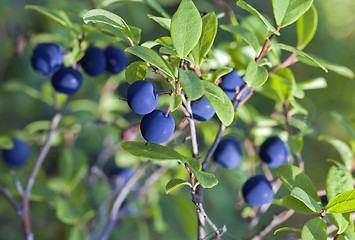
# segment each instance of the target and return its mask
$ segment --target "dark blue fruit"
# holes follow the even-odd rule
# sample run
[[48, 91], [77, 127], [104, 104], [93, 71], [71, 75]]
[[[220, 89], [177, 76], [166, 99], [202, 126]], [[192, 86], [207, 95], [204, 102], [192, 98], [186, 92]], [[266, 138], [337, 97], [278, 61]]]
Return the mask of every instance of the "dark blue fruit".
[[245, 200], [250, 206], [256, 207], [260, 207], [265, 204], [269, 203], [273, 198], [274, 194], [270, 183], [265, 176], [261, 175], [257, 175], [253, 177], [252, 177], [246, 181], [242, 189], [242, 193]]
[[274, 168], [275, 168], [283, 164], [287, 164], [289, 155], [290, 155], [289, 149], [287, 143], [283, 142], [279, 137], [270, 137], [262, 144], [260, 148], [259, 155], [262, 161], [266, 163], [269, 167]]
[[124, 168], [116, 167], [110, 171], [110, 175], [112, 187], [115, 189], [118, 189], [124, 186], [125, 183], [132, 177], [134, 173], [132, 169], [130, 168]]
[[71, 67], [63, 67], [57, 72], [53, 75], [52, 80], [52, 84], [54, 89], [58, 92], [70, 95], [75, 93], [80, 88], [82, 81], [82, 75], [78, 70], [74, 69]]
[[133, 111], [139, 114], [147, 114], [153, 111], [156, 107], [158, 103], [159, 97], [153, 85], [149, 82], [142, 80], [138, 80], [140, 81], [135, 81], [128, 89], [127, 96], [127, 100], [128, 104]]
[[38, 74], [45, 75], [51, 75], [53, 74], [60, 69], [63, 64], [64, 52], [63, 48], [59, 45], [54, 43], [41, 43], [35, 48], [33, 54], [31, 58], [31, 64], [33, 68]]
[[229, 137], [228, 138], [222, 139], [220, 143], [218, 145], [214, 153], [214, 160], [221, 166], [228, 169], [233, 168], [239, 165], [242, 159], [242, 155], [241, 150], [239, 143], [235, 138]]
[[200, 121], [206, 121], [210, 119], [214, 116], [215, 112], [215, 111], [212, 106], [204, 96], [203, 95], [200, 99], [191, 102], [191, 109], [193, 114], [193, 118]]
[[90, 47], [86, 49], [84, 57], [80, 60], [81, 65], [86, 73], [91, 76], [97, 76], [104, 72], [106, 67], [106, 58], [103, 50], [97, 47]]
[[108, 46], [104, 51], [104, 52], [106, 59], [106, 70], [114, 74], [118, 74], [120, 72], [127, 66], [128, 60], [126, 56], [122, 50], [116, 47], [112, 46]]
[[164, 112], [160, 110], [154, 110], [154, 111], [144, 116], [140, 124], [141, 132], [145, 140], [151, 143], [158, 144], [162, 143], [168, 140], [172, 135], [174, 131], [175, 127], [175, 122], [172, 116], [168, 114], [166, 117]]
[[[239, 91], [246, 83], [244, 81], [238, 74], [235, 70], [234, 70], [229, 73], [221, 77], [222, 82], [219, 85], [229, 98], [232, 102], [235, 95], [236, 90], [238, 87]], [[243, 100], [246, 97], [250, 90], [247, 88], [242, 94], [241, 98], [239, 99]]]
[[18, 167], [23, 165], [28, 159], [30, 155], [30, 149], [27, 143], [23, 141], [17, 139], [13, 139], [13, 148], [9, 150], [3, 150], [2, 152], [3, 158], [7, 165], [11, 166], [12, 167]]

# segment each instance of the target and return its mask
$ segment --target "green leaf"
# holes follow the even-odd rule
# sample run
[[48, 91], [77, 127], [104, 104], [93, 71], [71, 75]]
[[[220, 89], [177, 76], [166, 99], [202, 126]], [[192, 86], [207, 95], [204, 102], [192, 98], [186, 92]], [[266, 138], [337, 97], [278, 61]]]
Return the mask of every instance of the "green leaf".
[[178, 55], [180, 58], [185, 59], [190, 52], [198, 42], [200, 38], [202, 30], [202, 20], [198, 10], [192, 1], [193, 0], [182, 0], [177, 10], [173, 16], [171, 21], [171, 25], [170, 30], [174, 45]]
[[300, 87], [304, 90], [308, 90], [317, 89], [325, 88], [327, 87], [327, 83], [325, 79], [323, 77], [319, 77], [310, 80], [299, 83]]
[[34, 10], [43, 14], [59, 23], [64, 26], [76, 31], [73, 25], [73, 24], [68, 16], [65, 11], [52, 9], [46, 7], [33, 5], [27, 5], [26, 4], [25, 9], [29, 9]]
[[334, 224], [338, 229], [337, 234], [341, 234], [346, 230], [349, 225], [349, 221], [350, 213], [340, 214], [342, 213], [334, 213], [331, 215], [327, 215], [327, 217], [333, 225]]
[[282, 28], [287, 26], [293, 23], [310, 8], [313, 2], [313, 0], [272, 0], [274, 16], [275, 16], [276, 24]]
[[346, 236], [350, 239], [348, 240], [354, 240], [355, 238], [355, 232], [349, 225], [345, 231]]
[[192, 50], [191, 53], [193, 57], [193, 61], [196, 65], [200, 66], [202, 62], [205, 58], [213, 44], [214, 40], [216, 36], [218, 25], [218, 20], [214, 12], [210, 12], [202, 18], [203, 25], [202, 23], [202, 29], [201, 36], [199, 40]]
[[342, 115], [334, 111], [332, 111], [331, 114], [343, 127], [353, 140], [355, 140], [355, 132], [351, 125], [348, 122]]
[[73, 226], [70, 232], [69, 239], [67, 240], [85, 240], [85, 234], [82, 228], [83, 227], [77, 226]]
[[308, 54], [304, 52], [299, 50], [296, 48], [285, 44], [279, 43], [275, 43], [270, 46], [270, 48], [276, 48], [284, 50], [295, 53], [300, 56], [308, 59], [314, 62], [316, 65], [317, 66], [321, 68], [326, 72], [328, 72], [328, 71], [325, 66], [324, 66]]
[[278, 36], [280, 35], [279, 31], [278, 31], [270, 24], [266, 18], [262, 15], [254, 8], [245, 2], [241, 0], [238, 0], [236, 4], [243, 9], [258, 17], [264, 24], [267, 28], [270, 31]]
[[11, 137], [7, 136], [0, 136], [0, 149], [12, 149], [13, 147], [13, 141]]
[[168, 18], [158, 17], [148, 14], [147, 16], [151, 19], [158, 23], [160, 25], [164, 28], [170, 31], [171, 19]]
[[131, 141], [121, 142], [120, 146], [125, 150], [133, 155], [137, 157], [143, 158], [156, 161], [179, 161], [186, 162], [186, 159], [184, 157], [174, 150], [168, 147], [156, 144], [154, 144], [143, 142]]
[[135, 26], [129, 26], [130, 29], [132, 33], [133, 37], [132, 41], [137, 45], [140, 43], [141, 37], [141, 31], [143, 31], [139, 28]]
[[285, 98], [288, 98], [293, 95], [294, 90], [294, 84], [295, 80], [294, 76], [292, 72], [289, 68], [281, 68], [274, 72], [273, 73], [270, 77], [270, 82], [273, 88], [283, 96], [283, 103], [285, 100]]
[[345, 166], [349, 169], [351, 168], [353, 155], [351, 150], [349, 146], [342, 141], [334, 138], [334, 137], [323, 135], [322, 135], [318, 137], [318, 140], [325, 141], [332, 145], [339, 153]]
[[291, 115], [300, 114], [308, 114], [308, 110], [306, 109], [296, 101], [296, 100], [293, 96], [289, 98], [290, 103], [291, 107], [291, 110], [289, 111]]
[[309, 209], [316, 213], [320, 213], [322, 212], [322, 208], [320, 206], [312, 197], [308, 195], [305, 191], [298, 187], [295, 187], [291, 192], [291, 196], [292, 196], [304, 203]]
[[[309, 54], [311, 57], [328, 69], [340, 75], [351, 79], [354, 78], [355, 75], [353, 71], [347, 67], [345, 66], [339, 65], [323, 59], [319, 57]], [[313, 66], [317, 66], [317, 63], [310, 59], [301, 57], [297, 57], [296, 60], [308, 65]]]
[[317, 28], [318, 22], [318, 15], [315, 7], [312, 5], [307, 12], [300, 17], [297, 21], [297, 33], [298, 39], [297, 48], [301, 50], [304, 49], [313, 38], [315, 34]]
[[247, 67], [244, 79], [245, 82], [252, 87], [257, 87], [262, 85], [267, 81], [268, 77], [268, 72], [266, 69], [266, 68], [258, 66], [254, 59], [250, 61]]
[[56, 215], [58, 219], [64, 223], [69, 224], [74, 224], [78, 223], [83, 215], [84, 214], [75, 207], [67, 200], [62, 199], [58, 199], [56, 202]]
[[304, 240], [326, 240], [327, 238], [327, 225], [325, 220], [319, 217], [317, 217], [310, 220], [303, 226], [301, 234], [301, 239]]
[[170, 18], [170, 15], [163, 9], [165, 8], [162, 8], [158, 2], [154, 0], [143, 0], [145, 3], [153, 9], [157, 11], [159, 13], [164, 17], [166, 18]]
[[291, 165], [280, 165], [277, 170], [280, 180], [282, 181], [285, 187], [291, 191], [296, 187], [298, 187], [305, 191], [308, 194], [314, 199], [318, 202], [322, 202], [317, 194], [317, 191], [314, 185], [307, 175], [299, 168], [295, 166]]
[[256, 34], [252, 31], [239, 25], [238, 26], [232, 25], [222, 25], [219, 27], [224, 30], [230, 32], [239, 36], [251, 46], [253, 47], [256, 53], [257, 53], [260, 51], [261, 47]]
[[210, 173], [200, 171], [193, 168], [190, 168], [192, 172], [193, 172], [195, 177], [198, 181], [202, 187], [207, 188], [211, 188], [218, 184], [218, 181], [214, 175]]
[[170, 193], [172, 191], [178, 187], [182, 185], [186, 185], [190, 186], [190, 188], [192, 187], [190, 183], [188, 181], [180, 179], [173, 179], [169, 181], [166, 186], [166, 194]]
[[294, 210], [296, 212], [304, 214], [314, 214], [314, 211], [313, 211], [304, 204], [304, 203], [292, 196], [285, 196], [281, 201], [282, 205], [287, 208]]
[[185, 157], [186, 159], [186, 164], [187, 162], [189, 166], [195, 170], [201, 170], [202, 166], [201, 162], [198, 160], [194, 158], [190, 157]]
[[115, 14], [111, 12], [101, 9], [92, 9], [94, 10], [90, 10], [84, 14], [83, 19], [86, 24], [90, 22], [97, 23], [102, 23], [111, 26], [117, 30], [121, 32], [128, 38], [129, 38], [132, 42], [134, 38], [132, 33], [129, 27], [125, 21], [122, 18]]
[[202, 97], [204, 91], [204, 87], [201, 80], [199, 78], [194, 72], [186, 71], [179, 68], [179, 77], [180, 83], [185, 94], [190, 100], [196, 100]]
[[222, 101], [224, 101], [224, 93], [222, 89], [214, 84], [210, 82], [206, 81], [202, 81], [202, 84], [203, 82], [205, 92], [208, 92], [208, 94], [214, 95], [214, 96]]
[[282, 227], [284, 228], [280, 228], [275, 231], [274, 234], [275, 235], [280, 232], [284, 231], [288, 231], [301, 232], [301, 229], [290, 227]]
[[214, 83], [216, 83], [218, 79], [227, 74], [231, 72], [234, 69], [227, 67], [223, 67], [225, 68], [219, 68], [213, 73], [211, 81]]
[[214, 12], [211, 12], [202, 17], [202, 30], [200, 39], [192, 50], [192, 55], [194, 59], [194, 63], [200, 66], [203, 60], [206, 56], [210, 49], [213, 44], [214, 40], [216, 36], [218, 25], [218, 21], [216, 16]]
[[138, 46], [133, 46], [128, 48], [124, 51], [126, 51], [139, 57], [145, 61], [149, 63], [158, 68], [164, 73], [172, 80], [175, 80], [174, 74], [170, 66], [158, 53], [151, 49], [146, 47]]
[[172, 112], [176, 110], [180, 105], [182, 101], [182, 99], [181, 95], [177, 95], [174, 93], [173, 93], [170, 98], [170, 108]]
[[130, 84], [138, 80], [144, 80], [146, 76], [147, 72], [147, 63], [142, 61], [136, 61], [128, 65], [128, 66], [125, 71], [125, 75], [126, 81]]
[[299, 135], [289, 135], [288, 137], [288, 141], [287, 141], [291, 151], [294, 154], [300, 153], [302, 151], [303, 147], [303, 137]]
[[[205, 98], [209, 101], [216, 112], [217, 115], [221, 122], [228, 126], [231, 124], [234, 118], [234, 110], [233, 105], [228, 96], [224, 93], [222, 89], [216, 86], [217, 88], [212, 87], [211, 83], [207, 87], [207, 91], [204, 92], [204, 94]], [[219, 96], [223, 95], [223, 100], [220, 99]], [[206, 87], [206, 85], [208, 84], [204, 83]], [[218, 95], [215, 93], [217, 91]]]
[[353, 189], [353, 179], [351, 173], [347, 170], [334, 166], [332, 166], [329, 170], [327, 175], [326, 184], [326, 190], [328, 201], [332, 200], [334, 198], [339, 194], [345, 191]]
[[331, 200], [329, 202], [327, 206], [326, 207], [326, 212], [329, 213], [346, 213], [350, 212], [355, 211], [355, 189], [352, 189], [341, 193]]

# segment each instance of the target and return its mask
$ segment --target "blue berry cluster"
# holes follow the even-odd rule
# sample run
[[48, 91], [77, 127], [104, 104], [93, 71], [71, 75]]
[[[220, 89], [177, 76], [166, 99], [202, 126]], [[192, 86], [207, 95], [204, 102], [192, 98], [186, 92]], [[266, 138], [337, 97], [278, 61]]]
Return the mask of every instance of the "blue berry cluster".
[[160, 110], [155, 110], [159, 100], [159, 96], [153, 85], [149, 82], [143, 80], [139, 80], [130, 85], [128, 89], [127, 96], [127, 101], [129, 106], [132, 110], [138, 114], [144, 115], [141, 122], [140, 127], [142, 135], [146, 141], [151, 143], [158, 144], [162, 143], [168, 140], [172, 135], [175, 129], [175, 123], [174, 119], [171, 115]]

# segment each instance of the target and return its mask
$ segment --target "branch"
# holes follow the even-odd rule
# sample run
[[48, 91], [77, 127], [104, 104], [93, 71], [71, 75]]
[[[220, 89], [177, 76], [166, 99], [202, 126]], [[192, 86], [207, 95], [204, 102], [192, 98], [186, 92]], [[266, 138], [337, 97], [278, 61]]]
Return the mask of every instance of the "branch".
[[[270, 49], [269, 47], [268, 47], [271, 41], [276, 35], [277, 34], [273, 34], [269, 36], [264, 43], [263, 47], [259, 55], [255, 60], [256, 63], [259, 63], [262, 58]], [[276, 29], [278, 31], [280, 30], [280, 26], [277, 26]]]
[[0, 193], [4, 195], [4, 196], [7, 200], [12, 206], [18, 215], [21, 216], [22, 214], [22, 209], [21, 207], [17, 202], [7, 190], [5, 187], [0, 184]]
[[135, 172], [133, 176], [129, 179], [116, 198], [114, 202], [111, 210], [109, 222], [100, 238], [100, 240], [107, 240], [112, 230], [115, 226], [117, 223], [119, 216], [119, 211], [122, 204], [133, 187], [141, 176], [142, 176], [146, 169], [148, 165], [151, 161], [146, 161], [148, 162], [143, 163]]
[[270, 223], [264, 227], [262, 231], [261, 231], [255, 236], [250, 240], [260, 240], [274, 228], [285, 221], [293, 215], [294, 211], [295, 210], [288, 209], [274, 216]]
[[50, 124], [50, 130], [48, 134], [47, 138], [42, 148], [33, 168], [24, 190], [23, 197], [23, 211], [22, 220], [25, 233], [27, 240], [33, 240], [33, 235], [31, 229], [30, 214], [29, 203], [29, 199], [31, 191], [37, 175], [41, 167], [44, 160], [48, 153], [51, 146], [52, 139], [55, 137], [56, 129], [62, 117], [64, 111], [71, 99], [69, 95], [66, 101], [61, 110], [58, 111], [53, 117]]

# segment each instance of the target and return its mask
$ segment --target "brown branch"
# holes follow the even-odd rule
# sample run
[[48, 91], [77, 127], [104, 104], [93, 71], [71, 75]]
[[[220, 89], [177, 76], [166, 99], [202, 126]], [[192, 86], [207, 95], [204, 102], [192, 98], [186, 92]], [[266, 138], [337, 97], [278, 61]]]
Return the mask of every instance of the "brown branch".
[[[259, 63], [262, 58], [270, 49], [269, 47], [268, 47], [271, 41], [276, 35], [277, 34], [273, 34], [269, 36], [264, 43], [263, 47], [259, 55], [255, 60], [256, 63]], [[276, 30], [278, 31], [280, 30], [280, 26], [277, 26]]]
[[12, 206], [16, 212], [17, 214], [17, 215], [21, 216], [22, 214], [22, 208], [7, 190], [5, 187], [0, 184], [0, 193], [4, 195], [4, 196], [7, 200]]

